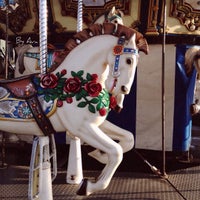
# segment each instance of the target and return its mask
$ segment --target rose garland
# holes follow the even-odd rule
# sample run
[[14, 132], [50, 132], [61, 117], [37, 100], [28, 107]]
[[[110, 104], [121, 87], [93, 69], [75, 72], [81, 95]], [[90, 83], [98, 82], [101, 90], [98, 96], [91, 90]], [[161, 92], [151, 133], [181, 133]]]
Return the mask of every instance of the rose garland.
[[96, 113], [97, 110], [101, 116], [105, 116], [110, 109], [114, 109], [116, 105], [116, 100], [114, 97], [110, 96], [106, 89], [102, 89], [101, 84], [97, 82], [98, 78], [98, 74], [91, 74], [87, 73], [86, 77], [83, 78], [84, 73], [83, 69], [77, 72], [71, 71], [71, 77], [69, 78], [63, 77], [67, 74], [67, 70], [63, 70], [57, 73], [56, 75], [52, 73], [47, 74], [40, 76], [34, 78], [34, 82], [37, 87], [38, 91], [38, 95], [44, 95], [44, 99], [48, 102], [51, 100], [57, 99], [57, 107], [61, 107], [63, 104], [63, 100], [70, 104], [74, 101], [73, 97], [79, 102], [77, 106], [81, 108], [88, 106], [88, 110], [93, 113]]

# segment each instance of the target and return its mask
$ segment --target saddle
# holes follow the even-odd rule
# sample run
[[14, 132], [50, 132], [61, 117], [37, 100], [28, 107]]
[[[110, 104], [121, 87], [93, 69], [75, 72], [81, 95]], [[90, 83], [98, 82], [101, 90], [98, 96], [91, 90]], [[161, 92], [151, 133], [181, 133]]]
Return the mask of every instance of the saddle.
[[31, 74], [26, 76], [20, 77], [10, 80], [0, 80], [0, 86], [4, 87], [5, 88], [10, 91], [12, 95], [16, 98], [23, 99], [27, 99], [35, 95], [36, 95], [37, 92], [32, 82], [32, 79], [34, 75]]
[[25, 100], [27, 103], [40, 129], [41, 129], [45, 136], [50, 136], [50, 135], [55, 133], [55, 131], [49, 119], [44, 113], [42, 109], [41, 105], [37, 97], [37, 90], [32, 80], [33, 80], [33, 77], [37, 74], [33, 74], [21, 77], [20, 77], [10, 80], [0, 80], [0, 86], [5, 88], [12, 94], [14, 98], [21, 99]]

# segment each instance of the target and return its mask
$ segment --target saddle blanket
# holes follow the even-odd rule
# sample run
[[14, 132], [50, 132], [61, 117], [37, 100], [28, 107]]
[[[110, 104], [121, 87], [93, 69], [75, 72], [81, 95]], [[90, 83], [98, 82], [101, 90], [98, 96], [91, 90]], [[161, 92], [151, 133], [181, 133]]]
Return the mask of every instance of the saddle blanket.
[[[26, 101], [26, 100], [14, 98], [10, 92], [6, 89], [4, 87], [0, 87], [0, 118], [6, 120], [34, 120], [32, 113]], [[55, 111], [56, 109], [56, 101], [49, 100], [51, 101], [47, 102], [46, 102], [43, 95], [39, 95], [41, 96], [38, 96], [38, 99], [41, 104], [43, 112], [44, 112], [47, 117], [51, 116]]]

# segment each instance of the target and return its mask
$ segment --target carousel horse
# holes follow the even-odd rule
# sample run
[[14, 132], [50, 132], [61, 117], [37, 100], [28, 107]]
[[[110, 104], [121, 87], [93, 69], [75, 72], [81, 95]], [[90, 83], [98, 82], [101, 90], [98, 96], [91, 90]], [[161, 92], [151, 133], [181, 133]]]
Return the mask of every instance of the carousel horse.
[[[185, 54], [185, 62], [186, 74], [189, 75], [192, 71], [194, 66], [197, 72], [197, 77], [200, 75], [200, 48], [197, 46], [195, 46], [188, 49]], [[195, 87], [195, 103], [193, 103], [190, 107], [190, 111], [192, 115], [199, 113], [200, 109], [199, 100], [200, 96], [199, 91], [200, 91], [199, 84], [199, 79], [197, 78], [197, 81]]]
[[[1, 39], [0, 40], [0, 74], [1, 78], [5, 77], [6, 69], [6, 57], [5, 53], [6, 49], [5, 51], [6, 41]], [[14, 67], [15, 59], [15, 51], [10, 43], [9, 42], [8, 49], [8, 58], [7, 62], [8, 66], [8, 71], [14, 71], [15, 65]]]
[[108, 22], [116, 24], [120, 24], [123, 25], [123, 21], [122, 17], [124, 16], [123, 12], [118, 9], [115, 8], [115, 6], [108, 12], [106, 12], [96, 18], [93, 23], [100, 24], [105, 23], [103, 22]]
[[[140, 50], [148, 54], [148, 45], [142, 34], [134, 30], [122, 25], [118, 25], [116, 31], [114, 23], [104, 23], [103, 25], [95, 24], [74, 35], [73, 39], [68, 40], [65, 46], [65, 50], [58, 55], [48, 73], [43, 75], [37, 74], [33, 74], [12, 80], [0, 81], [0, 99], [0, 126], [2, 131], [20, 134], [43, 136], [45, 132], [64, 132], [68, 131], [71, 135], [79, 138], [89, 145], [103, 152], [104, 160], [106, 164], [100, 175], [95, 182], [85, 179], [83, 180], [77, 193], [79, 195], [88, 195], [105, 189], [109, 184], [117, 168], [121, 162], [123, 157], [123, 147], [111, 137], [115, 135], [115, 125], [109, 126], [104, 122], [110, 110], [115, 108], [116, 104], [116, 97], [121, 94], [127, 95], [130, 91], [134, 79], [136, 67], [138, 62], [138, 54]], [[133, 147], [133, 137], [130, 143]], [[127, 131], [120, 128], [121, 131]]]
[[[39, 51], [39, 47], [33, 47], [32, 45], [28, 44], [27, 45], [19, 46], [15, 48], [15, 49], [17, 56], [14, 74], [14, 77], [19, 77], [23, 75], [26, 75], [40, 72], [39, 62], [40, 56]], [[122, 18], [124, 15], [122, 11], [113, 7], [110, 11], [106, 12], [95, 19], [93, 23], [96, 24], [102, 24], [106, 22], [114, 23], [115, 25], [120, 24], [124, 25], [123, 24], [123, 22]], [[53, 45], [49, 44], [48, 45], [47, 65], [48, 69], [49, 69], [57, 55], [59, 54], [60, 50], [56, 49]], [[126, 144], [126, 141], [129, 141], [131, 137], [127, 132], [124, 136], [124, 134], [121, 130], [116, 127], [116, 133], [117, 133], [115, 137], [123, 144]], [[125, 95], [121, 94], [116, 97], [117, 102], [117, 106], [115, 108], [116, 113], [120, 113], [123, 107], [123, 104]], [[104, 163], [106, 163], [98, 156], [100, 155], [100, 151], [96, 150], [93, 151], [88, 153], [88, 155]], [[18, 141], [19, 139], [15, 134], [10, 134], [9, 136], [9, 140], [14, 141], [14, 140]], [[27, 137], [23, 135], [20, 139], [30, 141], [30, 138]], [[126, 146], [127, 147], [124, 146], [123, 150], [127, 149], [125, 152], [129, 150], [132, 147]], [[109, 122], [105, 122], [108, 124], [107, 127], [111, 126]], [[70, 134], [67, 134], [67, 138], [68, 136]]]
[[[23, 75], [26, 75], [40, 72], [39, 61], [40, 57], [39, 52], [39, 47], [34, 47], [30, 45], [24, 45], [22, 46], [16, 47], [17, 59], [15, 71], [15, 77], [19, 77]], [[103, 131], [107, 132], [112, 130], [113, 135], [112, 136], [113, 139], [117, 140], [122, 147], [124, 153], [128, 151], [132, 148], [133, 144], [133, 138], [133, 134], [129, 132], [123, 131], [118, 127], [106, 120], [105, 119], [103, 128], [100, 126], [101, 129], [108, 127]], [[102, 24], [105, 22], [110, 22], [116, 25], [118, 24], [123, 24], [122, 16], [124, 16], [122, 11], [118, 10], [113, 7], [110, 11], [103, 14], [96, 19], [93, 23], [98, 24]], [[79, 172], [74, 172], [74, 165], [78, 168], [82, 167], [78, 166], [72, 158], [73, 162], [73, 166], [71, 168], [71, 163], [68, 167], [67, 180], [68, 183], [76, 184], [80, 183], [82, 178], [81, 171], [77, 169]], [[60, 51], [53, 46], [49, 44], [48, 47], [47, 62], [48, 70], [56, 58]], [[107, 161], [106, 155], [97, 149], [92, 151], [88, 152], [88, 156], [92, 157], [100, 162], [105, 164]], [[116, 97], [117, 105], [115, 106], [115, 110], [118, 114], [122, 111], [125, 94], [121, 94]], [[13, 141], [24, 140], [28, 142], [32, 141], [31, 138], [24, 135], [18, 137], [14, 134], [9, 134], [9, 140]], [[71, 155], [76, 155], [75, 151], [79, 151], [75, 148], [73, 148], [73, 153], [69, 154], [68, 162], [70, 163]], [[69, 132], [66, 133], [67, 141], [76, 139], [71, 137]], [[74, 174], [72, 179], [70, 174]], [[82, 145], [87, 145], [86, 143]], [[70, 141], [70, 145], [72, 145]]]

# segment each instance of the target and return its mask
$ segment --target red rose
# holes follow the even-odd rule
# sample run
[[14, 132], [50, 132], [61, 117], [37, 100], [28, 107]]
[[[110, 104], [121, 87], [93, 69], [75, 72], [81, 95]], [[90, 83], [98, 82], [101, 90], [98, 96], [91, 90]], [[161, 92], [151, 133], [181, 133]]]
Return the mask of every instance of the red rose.
[[67, 70], [65, 69], [64, 69], [61, 71], [61, 75], [63, 75], [67, 74]]
[[58, 79], [57, 76], [53, 74], [45, 74], [47, 75], [42, 75], [41, 79], [40, 80], [40, 84], [42, 88], [55, 88], [57, 86], [58, 82], [57, 83]]
[[115, 109], [116, 105], [117, 107], [117, 102], [115, 97], [114, 96], [110, 96], [110, 103], [109, 107], [112, 109]]
[[98, 77], [98, 76], [99, 75], [95, 74], [90, 75], [92, 76], [92, 80], [94, 81], [97, 81]]
[[96, 83], [95, 81], [90, 81], [92, 82], [88, 82], [85, 86], [85, 90], [88, 92], [89, 96], [93, 97], [97, 97], [101, 91], [102, 89], [102, 87], [100, 83]]
[[101, 116], [105, 116], [107, 114], [107, 110], [105, 108], [101, 108], [99, 111], [99, 113]]
[[73, 101], [74, 100], [70, 97], [67, 97], [66, 100], [67, 103], [71, 104]]
[[79, 78], [77, 77], [73, 77], [75, 78], [70, 78], [66, 80], [64, 88], [64, 91], [68, 93], [69, 92], [75, 93], [79, 91], [81, 87], [81, 82]]
[[63, 105], [63, 101], [61, 100], [57, 100], [56, 106], [58, 107], [62, 107]]

